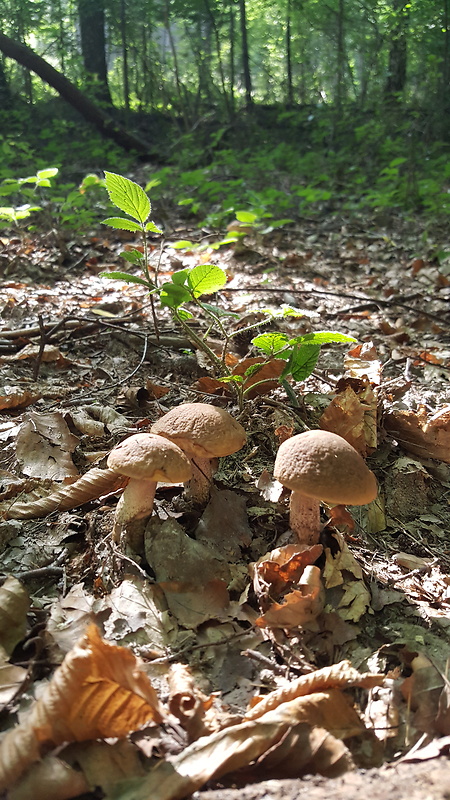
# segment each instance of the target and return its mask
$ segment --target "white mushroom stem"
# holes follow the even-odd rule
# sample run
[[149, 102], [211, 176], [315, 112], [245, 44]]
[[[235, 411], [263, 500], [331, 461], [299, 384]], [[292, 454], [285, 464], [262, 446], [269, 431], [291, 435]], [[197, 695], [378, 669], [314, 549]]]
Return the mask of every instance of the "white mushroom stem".
[[115, 542], [120, 541], [120, 536], [130, 522], [148, 517], [152, 514], [157, 482], [146, 479], [137, 479], [131, 478], [117, 504], [115, 513], [113, 530], [112, 535]]
[[186, 493], [190, 500], [200, 505], [204, 505], [209, 501], [212, 481], [213, 476], [217, 468], [218, 459], [214, 458], [202, 458], [197, 456], [193, 457], [191, 455], [190, 459], [192, 467], [192, 478], [185, 485]]
[[310, 546], [319, 543], [320, 531], [321, 526], [320, 521], [320, 503], [317, 499], [304, 495], [299, 491], [293, 490], [291, 494], [290, 503], [290, 526], [292, 530], [296, 535], [299, 543]]

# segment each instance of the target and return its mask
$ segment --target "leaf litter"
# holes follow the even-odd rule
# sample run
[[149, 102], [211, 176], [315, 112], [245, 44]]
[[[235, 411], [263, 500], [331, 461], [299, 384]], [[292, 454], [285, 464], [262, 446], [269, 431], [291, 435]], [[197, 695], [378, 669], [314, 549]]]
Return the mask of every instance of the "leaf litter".
[[[72, 273], [30, 265], [34, 279], [22, 282], [10, 272], [0, 291], [3, 319], [0, 448], [3, 569], [6, 580], [0, 590], [1, 691], [5, 734], [0, 746], [0, 780], [13, 800], [27, 797], [72, 798], [99, 788], [110, 798], [183, 798], [207, 786], [251, 787], [254, 782], [319, 774], [329, 778], [357, 767], [374, 767], [401, 754], [433, 759], [446, 752], [449, 729], [448, 654], [450, 559], [447, 542], [450, 478], [448, 463], [448, 286], [441, 276], [410, 261], [420, 238], [405, 226], [384, 238], [319, 219], [255, 239], [256, 268], [244, 245], [214, 251], [214, 259], [230, 278], [215, 302], [228, 312], [237, 314], [281, 304], [304, 305], [307, 317], [275, 323], [275, 329], [293, 335], [328, 326], [359, 339], [346, 355], [325, 347], [315, 371], [303, 384], [294, 384], [297, 404], [278, 386], [281, 359], [269, 361], [263, 373], [254, 375], [240, 419], [248, 434], [247, 448], [221, 462], [209, 505], [203, 512], [190, 506], [179, 487], [159, 486], [154, 517], [137, 532], [129, 550], [119, 550], [110, 542], [114, 507], [120, 488], [116, 485], [83, 499], [76, 513], [60, 504], [43, 518], [19, 521], [8, 517], [14, 503], [31, 503], [30, 479], [38, 493], [47, 494], [86, 473], [124, 436], [147, 430], [163, 412], [187, 399], [223, 404], [236, 416], [232, 392], [212, 375], [163, 314], [161, 342], [154, 341], [146, 295], [138, 285], [117, 287], [96, 276], [95, 258]], [[301, 550], [288, 536], [287, 493], [270, 477], [279, 442], [306, 427], [323, 427], [346, 437], [375, 470], [382, 491], [369, 507], [326, 509], [320, 545]], [[118, 264], [114, 236], [90, 243], [112, 270]], [[244, 334], [233, 357], [237, 376], [255, 361]], [[162, 277], [173, 272], [169, 247], [159, 264]], [[188, 267], [199, 255], [186, 253], [180, 264]], [[262, 285], [260, 268], [270, 264]]]

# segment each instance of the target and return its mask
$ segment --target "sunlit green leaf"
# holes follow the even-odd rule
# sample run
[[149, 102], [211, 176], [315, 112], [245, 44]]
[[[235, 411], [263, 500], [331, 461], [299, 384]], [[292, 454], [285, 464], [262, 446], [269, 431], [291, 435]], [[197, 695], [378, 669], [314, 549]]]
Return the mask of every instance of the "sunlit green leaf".
[[148, 283], [148, 282], [143, 279], [133, 275], [127, 273], [117, 272], [103, 272], [98, 274], [103, 277], [115, 280], [120, 280], [124, 281], [128, 283], [132, 283], [139, 284], [144, 286], [148, 289], [151, 288]]
[[321, 345], [331, 343], [355, 343], [357, 340], [353, 337], [334, 331], [322, 331], [301, 335], [290, 340], [292, 344], [316, 344]]
[[188, 283], [194, 297], [198, 297], [211, 294], [219, 290], [226, 284], [227, 280], [226, 274], [222, 269], [217, 266], [209, 264], [203, 264], [193, 268], [190, 272], [188, 279]]
[[37, 171], [37, 177], [39, 180], [51, 178], [57, 175], [59, 171], [58, 168], [49, 168]]
[[284, 348], [291, 342], [289, 338], [286, 334], [275, 332], [277, 333], [264, 333], [253, 338], [251, 343], [263, 351], [266, 355], [271, 356], [282, 350]]
[[240, 222], [251, 224], [255, 222], [259, 218], [255, 213], [247, 211], [236, 211], [236, 219]]
[[181, 320], [193, 319], [193, 314], [186, 309], [181, 307], [177, 308], [177, 315]]
[[102, 224], [105, 224], [113, 228], [129, 231], [142, 231], [142, 226], [138, 223], [134, 221], [123, 218], [111, 217], [113, 218], [108, 218], [102, 221]]
[[145, 225], [145, 231], [147, 232], [151, 232], [157, 234], [162, 235], [163, 231], [159, 228], [158, 228], [154, 222], [150, 221]]
[[317, 363], [320, 354], [321, 348], [319, 344], [309, 344], [298, 347], [294, 347], [289, 359], [288, 363], [282, 374], [283, 378], [291, 374], [295, 381], [303, 381], [312, 373]]
[[181, 250], [185, 249], [189, 250], [196, 247], [196, 245], [192, 242], [188, 240], [181, 240], [172, 244], [171, 245], [172, 248], [177, 250], [179, 249]]
[[120, 175], [105, 171], [105, 183], [111, 202], [121, 210], [140, 222], [144, 223], [148, 218], [151, 212], [151, 204], [149, 199], [142, 188], [134, 182]]

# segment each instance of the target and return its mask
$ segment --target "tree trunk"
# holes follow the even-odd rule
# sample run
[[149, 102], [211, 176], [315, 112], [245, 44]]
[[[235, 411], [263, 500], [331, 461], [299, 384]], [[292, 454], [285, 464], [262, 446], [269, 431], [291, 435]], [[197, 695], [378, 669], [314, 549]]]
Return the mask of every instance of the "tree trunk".
[[121, 35], [122, 57], [123, 92], [124, 94], [124, 103], [127, 113], [130, 109], [130, 94], [129, 81], [128, 58], [127, 26], [126, 13], [126, 4], [125, 0], [121, 0], [120, 7], [120, 25]]
[[245, 0], [239, 0], [240, 15], [241, 35], [242, 61], [242, 65], [245, 91], [246, 107], [247, 111], [251, 109], [253, 104], [252, 93], [252, 85], [249, 61], [249, 55], [247, 29]]
[[207, 11], [214, 35], [217, 58], [222, 92], [224, 99], [227, 117], [230, 122], [232, 118], [232, 111], [228, 94], [226, 89], [225, 74], [222, 56], [219, 30], [210, 4], [208, 0], [204, 0], [205, 6]]
[[450, 95], [449, 91], [450, 77], [450, 15], [449, 0], [444, 0], [443, 15], [443, 23], [442, 27], [444, 32], [444, 49], [442, 65], [442, 87], [443, 107], [447, 113], [450, 109]]
[[408, 9], [406, 0], [393, 0], [393, 4], [392, 8], [396, 18], [391, 34], [390, 41], [388, 68], [388, 72], [384, 92], [385, 100], [391, 103], [399, 100], [402, 93], [405, 87], [406, 79], [407, 57], [407, 31]]
[[4, 67], [3, 61], [4, 60], [0, 59], [0, 108], [5, 109], [10, 109], [12, 106], [12, 98]]
[[293, 86], [292, 63], [291, 22], [291, 0], [287, 0], [286, 19], [286, 62], [287, 84], [287, 95], [286, 100], [289, 107], [293, 107]]
[[338, 113], [340, 113], [342, 105], [344, 86], [345, 56], [345, 37], [344, 14], [344, 0], [339, 0], [337, 18], [337, 60], [335, 102]]
[[120, 146], [127, 150], [135, 150], [139, 152], [148, 154], [151, 149], [151, 145], [120, 127], [111, 116], [100, 109], [92, 102], [73, 84], [30, 48], [0, 33], [0, 49], [6, 56], [14, 59], [28, 70], [37, 74], [40, 78], [51, 86], [87, 120], [95, 125], [102, 135], [113, 140]]
[[88, 77], [88, 88], [96, 99], [112, 106], [112, 102], [107, 79], [107, 70], [105, 50], [105, 17], [103, 0], [78, 0], [78, 16], [80, 28], [81, 43], [84, 67]]
[[229, 67], [230, 101], [232, 114], [234, 114], [235, 108], [235, 30], [235, 21], [233, 5], [233, 0], [230, 0], [229, 11], [229, 34], [230, 36]]

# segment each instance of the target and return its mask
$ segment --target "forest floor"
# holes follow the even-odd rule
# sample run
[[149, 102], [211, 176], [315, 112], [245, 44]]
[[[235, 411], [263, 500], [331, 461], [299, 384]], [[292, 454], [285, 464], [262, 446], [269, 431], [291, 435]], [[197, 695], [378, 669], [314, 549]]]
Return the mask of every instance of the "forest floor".
[[[106, 641], [138, 656], [155, 689], [154, 722], [128, 742], [117, 728], [90, 719], [90, 734], [59, 737], [53, 732], [44, 740], [60, 750], [44, 760], [54, 778], [51, 791], [25, 751], [12, 774], [7, 772], [0, 744], [0, 785], [28, 773], [10, 798], [34, 797], [41, 780], [46, 800], [71, 797], [169, 800], [193, 795], [196, 800], [284, 800], [366, 795], [417, 800], [450, 798], [450, 698], [447, 679], [450, 651], [450, 290], [448, 228], [436, 226], [425, 235], [421, 221], [348, 220], [338, 215], [312, 218], [269, 233], [251, 232], [236, 245], [199, 253], [171, 248], [180, 238], [204, 243], [219, 238], [175, 220], [163, 250], [155, 245], [151, 257], [162, 281], [182, 267], [214, 262], [228, 272], [228, 284], [214, 299], [232, 330], [263, 318], [262, 309], [276, 311], [284, 304], [304, 310], [304, 317], [274, 317], [268, 328], [294, 335], [326, 329], [352, 335], [358, 344], [324, 346], [316, 368], [303, 384], [293, 384], [296, 403], [273, 378], [239, 408], [232, 393], [214, 378], [202, 354], [194, 351], [165, 311], [158, 311], [161, 340], [155, 340], [150, 303], [143, 287], [102, 279], [99, 272], [125, 269], [120, 251], [135, 244], [132, 234], [101, 231], [92, 236], [0, 233], [0, 469], [0, 535], [3, 576], [14, 580], [0, 588], [0, 641], [5, 652], [2, 669], [14, 667], [0, 687], [2, 729], [15, 731], [35, 698], [40, 697], [49, 726], [48, 695], [58, 664], [75, 659], [89, 621], [94, 621]], [[129, 434], [146, 431], [167, 410], [188, 400], [225, 406], [247, 430], [246, 448], [221, 462], [207, 510], [194, 508], [182, 495], [182, 486], [159, 486], [153, 518], [125, 553], [110, 540], [117, 491], [79, 507], [31, 520], [9, 518], [13, 503], [29, 503], [71, 482], [94, 465], [104, 466], [108, 451]], [[379, 483], [379, 498], [367, 507], [330, 510], [315, 557], [306, 562], [288, 528], [288, 497], [270, 478], [279, 441], [306, 428], [324, 427], [344, 436], [365, 456]], [[248, 702], [278, 689], [283, 696], [272, 716], [242, 722]], [[250, 337], [236, 335], [228, 363], [256, 355], [250, 346]], [[319, 675], [310, 706], [299, 707], [301, 677]], [[221, 343], [199, 312], [193, 324], [220, 353]], [[322, 588], [302, 582], [302, 570], [315, 561]], [[91, 660], [101, 659], [98, 641], [83, 639]], [[57, 715], [64, 717], [82, 697], [64, 699]], [[61, 761], [77, 794], [62, 791]], [[149, 784], [156, 755], [163, 767]], [[140, 694], [129, 677], [124, 682], [134, 696]], [[114, 672], [112, 684], [125, 688]], [[280, 717], [289, 704], [288, 722]]]

